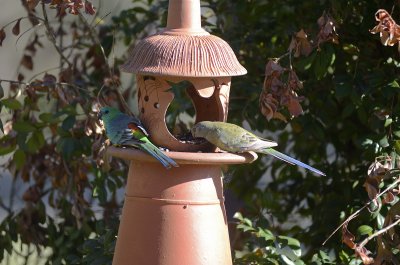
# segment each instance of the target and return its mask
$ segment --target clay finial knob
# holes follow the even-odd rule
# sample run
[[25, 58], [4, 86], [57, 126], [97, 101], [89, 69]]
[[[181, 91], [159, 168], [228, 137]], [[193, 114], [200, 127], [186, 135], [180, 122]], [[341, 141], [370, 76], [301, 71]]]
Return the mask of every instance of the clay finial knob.
[[200, 0], [170, 0], [168, 10], [167, 29], [189, 29], [197, 31], [201, 30], [201, 19]]

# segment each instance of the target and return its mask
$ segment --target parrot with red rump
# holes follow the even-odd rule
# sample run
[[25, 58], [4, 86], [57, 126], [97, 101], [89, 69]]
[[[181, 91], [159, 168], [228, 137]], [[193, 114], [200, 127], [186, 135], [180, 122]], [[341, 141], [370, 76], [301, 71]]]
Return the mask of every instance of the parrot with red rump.
[[122, 146], [129, 146], [137, 148], [148, 153], [160, 162], [165, 168], [178, 167], [177, 163], [162, 152], [158, 147], [151, 143], [148, 137], [149, 135], [142, 124], [140, 120], [135, 117], [127, 115], [112, 107], [107, 106], [100, 109], [98, 116], [103, 122], [107, 136], [113, 145]]

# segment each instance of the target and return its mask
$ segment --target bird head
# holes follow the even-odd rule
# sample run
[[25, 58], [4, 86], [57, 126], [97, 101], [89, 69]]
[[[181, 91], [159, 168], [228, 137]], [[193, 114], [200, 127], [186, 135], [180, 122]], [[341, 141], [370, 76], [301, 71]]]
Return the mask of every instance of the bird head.
[[104, 122], [106, 123], [114, 118], [120, 113], [121, 113], [118, 109], [111, 107], [105, 106], [107, 107], [102, 107], [98, 113], [98, 118]]
[[191, 133], [194, 138], [198, 138], [199, 137], [204, 139], [210, 130], [210, 126], [212, 122], [208, 121], [202, 121], [194, 125], [191, 129]]

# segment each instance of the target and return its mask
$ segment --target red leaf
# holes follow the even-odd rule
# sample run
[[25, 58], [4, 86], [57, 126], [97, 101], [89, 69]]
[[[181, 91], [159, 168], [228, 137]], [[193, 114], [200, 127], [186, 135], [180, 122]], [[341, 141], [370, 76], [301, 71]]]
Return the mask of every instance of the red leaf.
[[20, 31], [20, 23], [21, 19], [22, 18], [18, 19], [16, 23], [12, 29], [12, 33], [15, 35], [19, 35]]
[[2, 46], [2, 43], [6, 37], [6, 34], [3, 28], [1, 29], [0, 30], [0, 46]]
[[85, 1], [85, 13], [92, 15], [96, 14], [95, 13], [95, 9], [93, 5], [93, 4], [88, 1]]
[[387, 192], [387, 193], [383, 195], [382, 203], [384, 204], [385, 203], [392, 203], [395, 199], [395, 198], [394, 194], [390, 191]]

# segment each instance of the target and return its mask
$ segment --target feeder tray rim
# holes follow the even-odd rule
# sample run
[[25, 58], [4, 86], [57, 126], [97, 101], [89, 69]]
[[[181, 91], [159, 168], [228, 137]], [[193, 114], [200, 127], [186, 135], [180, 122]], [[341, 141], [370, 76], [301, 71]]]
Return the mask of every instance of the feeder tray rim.
[[[202, 165], [208, 164], [213, 165], [236, 164], [246, 164], [254, 162], [258, 157], [255, 152], [232, 153], [224, 152], [214, 153], [192, 152], [186, 152], [164, 151], [163, 153], [181, 165], [188, 164], [195, 164]], [[107, 148], [107, 154], [116, 157], [128, 160], [134, 160], [138, 161], [160, 163], [150, 155], [140, 150], [133, 148], [124, 148], [111, 146]]]

